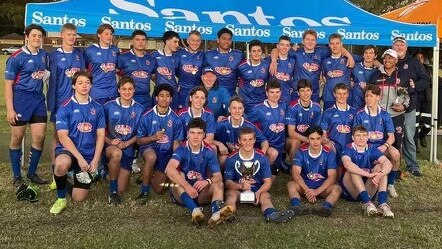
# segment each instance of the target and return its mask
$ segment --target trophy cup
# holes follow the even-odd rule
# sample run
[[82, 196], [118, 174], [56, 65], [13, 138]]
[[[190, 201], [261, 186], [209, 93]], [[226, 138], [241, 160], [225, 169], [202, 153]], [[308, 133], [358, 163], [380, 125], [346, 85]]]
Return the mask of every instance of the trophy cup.
[[392, 104], [392, 105], [399, 104], [403, 104], [408, 101], [410, 100], [409, 94], [406, 88], [398, 86], [396, 89], [397, 96], [395, 100]]
[[[253, 179], [253, 175], [256, 167], [254, 163], [252, 162], [245, 162], [241, 163], [241, 173], [243, 180], [249, 180]], [[240, 197], [240, 203], [254, 203], [255, 201], [255, 194], [253, 191], [249, 190], [245, 190], [241, 192]]]

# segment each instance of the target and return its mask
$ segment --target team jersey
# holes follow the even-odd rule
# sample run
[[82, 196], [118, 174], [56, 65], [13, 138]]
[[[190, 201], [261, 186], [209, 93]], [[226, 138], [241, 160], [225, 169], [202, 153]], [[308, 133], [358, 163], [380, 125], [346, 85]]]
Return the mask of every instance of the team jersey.
[[156, 76], [156, 85], [163, 84], [167, 84], [171, 85], [176, 94], [178, 90], [177, 75], [180, 57], [175, 54], [169, 55], [165, 55], [164, 50], [152, 51], [151, 55], [155, 58], [157, 63]]
[[74, 48], [72, 52], [65, 52], [62, 48], [58, 48], [52, 52], [49, 56], [49, 66], [51, 74], [50, 74], [48, 90], [47, 94], [47, 98], [48, 110], [54, 113], [58, 107], [62, 105], [65, 101], [71, 97], [73, 93], [72, 82], [72, 78], [75, 72], [85, 69], [85, 61], [82, 52], [78, 48]]
[[[290, 49], [289, 53], [289, 57], [295, 58], [295, 65], [294, 80], [293, 87], [295, 96], [299, 96], [296, 91], [297, 87], [297, 82], [301, 79], [305, 79], [309, 80], [312, 84], [312, 88], [313, 94], [319, 96], [319, 86], [321, 70], [321, 66], [324, 59], [330, 55], [330, 50], [325, 47], [316, 47], [313, 52], [307, 52], [304, 48], [300, 48], [295, 51]], [[316, 101], [319, 101], [319, 99], [312, 98]]]
[[87, 67], [92, 76], [93, 80], [92, 87], [90, 95], [93, 99], [98, 99], [114, 97], [118, 96], [117, 87], [116, 72], [117, 58], [119, 54], [119, 50], [114, 44], [107, 48], [104, 48], [97, 44], [95, 44], [88, 47], [84, 52], [84, 56]]
[[45, 51], [41, 49], [38, 49], [37, 53], [33, 54], [27, 47], [23, 47], [11, 55], [6, 62], [5, 77], [6, 80], [12, 80], [13, 82], [12, 87], [13, 91], [22, 91], [42, 93], [43, 89], [43, 78], [45, 74], [45, 70], [47, 66], [47, 55]]
[[253, 179], [255, 182], [252, 186], [251, 191], [256, 192], [264, 183], [264, 179], [272, 178], [271, 171], [268, 159], [263, 153], [255, 149], [252, 156], [249, 158], [245, 158], [241, 155], [239, 150], [229, 155], [225, 162], [225, 167], [224, 180], [230, 180], [236, 183], [240, 183], [243, 177], [243, 167], [245, 166], [254, 165], [253, 170]]
[[208, 144], [202, 143], [200, 149], [196, 152], [192, 151], [187, 141], [179, 146], [173, 153], [172, 158], [179, 162], [179, 171], [183, 173], [187, 182], [192, 185], [196, 182], [200, 180], [205, 180], [214, 173], [220, 172], [220, 167], [215, 153]]
[[388, 138], [388, 133], [394, 133], [394, 127], [392, 119], [390, 115], [383, 109], [379, 106], [377, 113], [371, 113], [366, 106], [365, 108], [360, 110], [356, 115], [354, 122], [354, 126], [359, 124], [364, 125], [368, 132], [368, 136], [369, 138], [368, 142], [372, 145], [377, 147], [385, 143]]
[[208, 91], [207, 105], [207, 109], [209, 109], [213, 113], [215, 120], [217, 120], [219, 116], [224, 116], [228, 115], [228, 108], [230, 99], [230, 95], [227, 90], [223, 87], [220, 87], [216, 82], [216, 85], [210, 89]]
[[243, 99], [246, 111], [251, 109], [256, 105], [263, 102], [266, 99], [265, 84], [269, 78], [270, 75], [269, 70], [270, 63], [266, 60], [262, 60], [258, 65], [252, 65], [250, 61], [245, 61], [238, 66], [239, 74], [240, 74], [239, 93], [240, 97]]
[[[211, 133], [214, 134], [216, 130], [216, 123], [213, 114], [209, 111], [205, 109], [203, 109], [200, 117], [206, 124], [206, 128], [205, 133], [207, 134]], [[188, 107], [180, 110], [178, 114], [182, 124], [184, 137], [187, 137], [187, 130], [188, 124], [193, 118], [197, 118], [197, 116], [194, 116], [192, 112], [190, 107]]]
[[192, 53], [185, 49], [181, 49], [175, 54], [179, 57], [179, 61], [178, 76], [179, 76], [178, 83], [181, 89], [185, 89], [189, 91], [193, 88], [201, 84], [201, 77], [203, 65], [204, 55], [203, 51], [197, 51], [196, 53]]
[[321, 128], [325, 131], [327, 131], [328, 138], [335, 143], [339, 145], [339, 149], [344, 148], [347, 144], [352, 142], [352, 129], [355, 118], [357, 111], [356, 109], [348, 105], [345, 110], [341, 110], [335, 105], [323, 112], [320, 124]]
[[178, 116], [171, 108], [163, 115], [158, 113], [156, 105], [153, 108], [147, 111], [142, 115], [138, 128], [137, 133], [137, 137], [140, 138], [147, 136], [151, 136], [160, 131], [164, 131], [163, 137], [159, 140], [145, 145], [140, 145], [140, 151], [146, 148], [153, 148], [158, 151], [165, 153], [172, 153], [173, 149], [173, 141], [182, 141], [184, 138], [183, 133], [183, 129], [181, 121]]
[[228, 90], [230, 95], [233, 96], [236, 91], [237, 82], [238, 78], [238, 67], [240, 63], [243, 59], [243, 55], [242, 51], [234, 49], [230, 49], [228, 53], [221, 53], [218, 49], [214, 49], [206, 52], [204, 56], [204, 62], [205, 66], [211, 66], [215, 71], [220, 85]]
[[[326, 81], [324, 88], [322, 97], [323, 101], [335, 101], [334, 92], [334, 87], [339, 83], [345, 83], [350, 90], [350, 83], [351, 69], [347, 67], [347, 57], [341, 56], [337, 58], [329, 57], [324, 60], [322, 64], [322, 71]], [[347, 101], [348, 103], [352, 103], [352, 98], [351, 93]]]
[[249, 120], [253, 123], [256, 123], [258, 128], [260, 129], [269, 142], [270, 146], [274, 147], [276, 149], [281, 151], [284, 147], [285, 141], [285, 127], [287, 123], [287, 106], [284, 102], [279, 102], [277, 107], [272, 107], [269, 105], [267, 99], [264, 102], [256, 106], [252, 109], [252, 113]]
[[367, 145], [367, 146], [364, 151], [358, 151], [354, 143], [349, 143], [345, 148], [342, 153], [342, 157], [347, 156], [351, 159], [352, 162], [365, 171], [371, 173], [372, 168], [375, 166], [375, 162], [381, 157], [383, 156], [383, 153], [375, 146], [371, 145]]
[[[68, 130], [68, 135], [74, 144], [76, 148], [85, 159], [92, 159], [94, 155], [95, 151], [97, 135], [97, 130], [106, 127], [105, 115], [102, 106], [90, 98], [88, 104], [80, 104], [73, 95], [65, 104], [59, 107], [56, 116], [56, 130]], [[66, 150], [61, 143], [58, 143], [56, 149], [57, 153], [63, 150]]]
[[249, 127], [253, 129], [255, 133], [256, 141], [255, 147], [260, 148], [262, 142], [267, 140], [263, 135], [261, 131], [254, 125], [248, 121], [243, 118], [238, 126], [233, 126], [230, 116], [217, 123], [215, 135], [215, 140], [220, 142], [224, 144], [228, 148], [229, 152], [233, 152], [235, 150], [239, 149], [238, 138], [239, 140], [239, 129], [242, 127]]
[[331, 150], [325, 146], [321, 146], [321, 149], [318, 155], [313, 156], [309, 150], [309, 144], [305, 144], [300, 147], [296, 153], [293, 163], [293, 166], [297, 167], [301, 167], [301, 176], [307, 185], [311, 186], [315, 185], [317, 187], [321, 185], [328, 177], [328, 170], [332, 169], [336, 169], [336, 154]]
[[296, 132], [302, 135], [302, 136], [306, 136], [306, 131], [310, 126], [319, 125], [321, 118], [321, 108], [319, 104], [313, 101], [310, 101], [310, 105], [306, 108], [301, 105], [301, 100], [297, 99], [299, 100], [292, 102], [289, 108], [288, 107], [287, 118], [288, 122], [287, 125], [291, 125], [295, 127]]
[[120, 76], [129, 76], [134, 80], [135, 84], [135, 89], [134, 100], [142, 105], [146, 108], [152, 106], [152, 100], [150, 94], [150, 81], [153, 73], [155, 74], [157, 65], [154, 57], [147, 53], [145, 53], [143, 57], [139, 57], [131, 50], [121, 54], [118, 58], [118, 62], [117, 67]]
[[351, 94], [353, 98], [352, 104], [351, 102], [350, 105], [358, 110], [359, 109], [363, 108], [365, 106], [365, 102], [364, 89], [360, 86], [369, 84], [369, 81], [373, 74], [373, 73], [377, 71], [377, 68], [373, 67], [365, 67], [363, 63], [364, 62], [361, 62], [356, 64], [354, 68], [352, 70], [352, 77], [354, 84], [352, 88], [351, 89]]
[[[296, 91], [296, 90], [293, 85], [294, 85], [295, 59], [291, 57], [287, 57], [286, 59], [282, 59], [278, 57], [277, 62], [277, 70], [274, 76], [279, 82], [281, 86], [281, 97], [280, 101], [283, 102], [287, 103], [291, 103], [293, 99], [292, 96]], [[267, 57], [266, 60], [270, 62], [270, 57]]]
[[[137, 131], [140, 120], [144, 110], [143, 106], [133, 100], [130, 106], [122, 106], [120, 98], [107, 102], [103, 107], [105, 112], [106, 122], [106, 136], [110, 139], [118, 139], [122, 141], [127, 141], [137, 135]], [[132, 145], [123, 150], [126, 156], [133, 157], [134, 153], [134, 146]]]

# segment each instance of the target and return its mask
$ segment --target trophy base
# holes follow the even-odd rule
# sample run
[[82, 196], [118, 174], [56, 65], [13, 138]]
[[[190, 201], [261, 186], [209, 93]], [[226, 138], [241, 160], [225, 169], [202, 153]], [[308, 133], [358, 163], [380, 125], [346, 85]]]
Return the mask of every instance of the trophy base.
[[245, 191], [240, 194], [240, 203], [252, 203], [252, 205], [255, 201], [255, 193], [251, 191]]

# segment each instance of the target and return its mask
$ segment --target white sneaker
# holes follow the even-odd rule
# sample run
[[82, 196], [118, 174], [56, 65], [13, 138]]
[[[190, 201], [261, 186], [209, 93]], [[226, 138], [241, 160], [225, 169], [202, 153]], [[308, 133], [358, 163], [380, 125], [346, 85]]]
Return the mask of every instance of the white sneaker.
[[389, 195], [391, 198], [395, 198], [398, 197], [398, 194], [396, 190], [394, 185], [390, 185], [390, 183], [387, 187], [387, 191]]
[[384, 217], [388, 218], [392, 218], [392, 219], [394, 218], [394, 214], [391, 210], [391, 209], [388, 204], [384, 203], [384, 204], [379, 205], [379, 209]]
[[211, 228], [213, 228], [215, 226], [225, 222], [233, 213], [233, 207], [228, 205], [222, 208], [218, 211], [212, 214], [212, 215], [208, 222], [208, 226]]
[[191, 219], [192, 223], [197, 224], [203, 223], [202, 222], [204, 218], [204, 215], [202, 211], [203, 209], [201, 207], [197, 207], [193, 209], [192, 213], [192, 217]]
[[371, 202], [363, 204], [363, 209], [365, 214], [370, 217], [378, 215], [379, 213], [375, 205]]

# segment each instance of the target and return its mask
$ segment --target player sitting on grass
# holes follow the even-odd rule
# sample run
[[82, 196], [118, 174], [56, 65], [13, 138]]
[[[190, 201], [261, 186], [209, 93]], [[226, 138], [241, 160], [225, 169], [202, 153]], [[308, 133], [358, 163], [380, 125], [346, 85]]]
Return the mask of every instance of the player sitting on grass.
[[246, 191], [254, 192], [248, 194], [254, 194], [254, 200], [252, 199], [255, 205], [260, 205], [266, 221], [280, 223], [286, 222], [293, 218], [294, 214], [293, 210], [281, 211], [277, 211], [273, 206], [269, 192], [272, 184], [272, 176], [269, 162], [265, 155], [258, 150], [254, 149], [254, 145], [256, 141], [254, 130], [250, 127], [242, 127], [239, 132], [239, 142], [240, 146], [239, 150], [230, 155], [225, 162], [225, 184], [227, 190], [226, 205], [233, 207], [233, 211], [236, 212], [236, 204], [240, 199], [240, 195]]
[[363, 209], [368, 216], [373, 216], [380, 213], [373, 203], [371, 197], [378, 195], [379, 209], [383, 216], [389, 218], [394, 218], [394, 214], [387, 203], [388, 197], [387, 192], [387, 177], [392, 168], [392, 164], [382, 153], [376, 146], [368, 145], [368, 130], [362, 125], [358, 125], [353, 128], [352, 137], [354, 142], [346, 147], [342, 154], [342, 161], [346, 170], [347, 170], [341, 179], [340, 184], [343, 190], [342, 195], [345, 199], [352, 201], [357, 201], [359, 200], [363, 202]]
[[332, 214], [332, 208], [339, 198], [341, 193], [341, 188], [336, 183], [337, 179], [336, 160], [336, 155], [332, 150], [327, 147], [322, 145], [322, 140], [323, 132], [320, 126], [315, 125], [309, 127], [306, 132], [308, 140], [308, 144], [303, 145], [296, 153], [291, 172], [293, 181], [291, 181], [287, 184], [290, 201], [290, 208], [294, 211], [295, 215], [299, 215], [307, 213], [306, 208], [301, 205], [300, 196], [304, 195], [310, 203], [315, 203], [319, 197], [325, 199], [322, 205], [313, 209], [314, 213], [321, 216], [327, 217]]
[[201, 208], [196, 205], [211, 203], [211, 207], [212, 215], [209, 221], [208, 225], [212, 227], [221, 223], [234, 212], [231, 206], [220, 207], [223, 204], [224, 190], [219, 164], [216, 155], [210, 146], [204, 142], [205, 134], [206, 124], [200, 117], [189, 120], [187, 136], [188, 140], [179, 146], [174, 152], [166, 168], [166, 175], [175, 183], [179, 186], [171, 188], [170, 192], [173, 201], [185, 206], [191, 211], [192, 217], [192, 222], [197, 224], [202, 222], [204, 218]]

